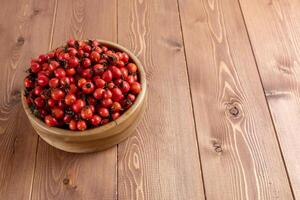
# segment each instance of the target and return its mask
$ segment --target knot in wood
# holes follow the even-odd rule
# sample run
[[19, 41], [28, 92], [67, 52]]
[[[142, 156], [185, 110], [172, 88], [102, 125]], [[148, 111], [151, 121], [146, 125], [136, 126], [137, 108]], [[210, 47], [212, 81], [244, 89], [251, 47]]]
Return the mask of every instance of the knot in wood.
[[63, 180], [63, 184], [66, 185], [68, 185], [70, 182], [69, 178], [64, 178]]
[[21, 36], [19, 38], [18, 36], [17, 43], [18, 46], [22, 46], [25, 42], [25, 38]]
[[221, 148], [221, 144], [215, 143], [213, 145], [215, 152], [220, 153], [223, 151], [222, 146]]
[[234, 106], [228, 110], [230, 111], [229, 112], [232, 116], [237, 117], [239, 114], [239, 109], [235, 106]]

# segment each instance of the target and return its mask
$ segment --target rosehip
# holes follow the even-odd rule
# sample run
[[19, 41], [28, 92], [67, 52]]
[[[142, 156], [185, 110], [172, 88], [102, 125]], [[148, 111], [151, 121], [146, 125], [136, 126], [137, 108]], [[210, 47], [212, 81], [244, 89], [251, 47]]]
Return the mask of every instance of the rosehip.
[[59, 100], [64, 98], [65, 97], [65, 93], [60, 89], [56, 88], [52, 90], [51, 93], [51, 97], [55, 100]]
[[57, 124], [57, 120], [53, 117], [50, 115], [46, 115], [48, 116], [45, 116], [44, 120], [47, 125], [51, 127], [52, 126], [56, 126]]
[[85, 121], [83, 120], [81, 120], [77, 122], [77, 129], [81, 131], [82, 131], [86, 130], [87, 126]]
[[98, 111], [98, 113], [101, 117], [105, 118], [109, 116], [109, 110], [106, 108], [101, 107]]
[[94, 115], [91, 119], [91, 124], [94, 126], [98, 126], [101, 122], [101, 117], [97, 115]]
[[141, 87], [140, 83], [136, 82], [134, 82], [130, 84], [130, 91], [134, 94], [136, 94], [140, 93], [141, 89]]

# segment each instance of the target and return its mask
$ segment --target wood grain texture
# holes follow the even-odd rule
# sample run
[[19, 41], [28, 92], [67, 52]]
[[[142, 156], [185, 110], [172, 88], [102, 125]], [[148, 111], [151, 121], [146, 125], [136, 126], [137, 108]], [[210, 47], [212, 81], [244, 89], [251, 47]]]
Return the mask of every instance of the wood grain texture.
[[118, 150], [118, 195], [120, 200], [147, 199], [151, 200], [176, 199], [180, 200], [185, 199], [204, 199], [204, 193], [202, 183], [200, 166], [197, 147], [188, 82], [180, 26], [177, 4], [176, 0], [168, 0], [164, 1], [156, 0], [151, 1], [135, 0], [118, 1], [118, 40], [120, 44], [129, 48], [141, 59], [145, 67], [148, 81], [148, 106], [144, 117], [135, 134], [125, 142], [120, 144]]
[[27, 68], [31, 58], [40, 51], [46, 51], [49, 47], [50, 32], [54, 7], [54, 1], [44, 1], [26, 0], [24, 1], [16, 0], [6, 1], [1, 2], [0, 23], [0, 63], [1, 67], [0, 82], [0, 183], [0, 199], [30, 199], [36, 154], [37, 138], [20, 104], [20, 91], [23, 84], [24, 73]]
[[[52, 147], [40, 140], [38, 150], [37, 165], [34, 182], [33, 195], [33, 199], [73, 199], [86, 199], [90, 200], [99, 199], [116, 199], [117, 195], [117, 178], [116, 174], [117, 152], [116, 146], [104, 152], [89, 154], [74, 154], [63, 152]], [[117, 35], [116, 1], [100, 1], [94, 0], [90, 1], [71, 0], [67, 1], [58, 1], [53, 38], [53, 48], [62, 44], [71, 37], [78, 39], [89, 39], [96, 38], [116, 41]]]
[[205, 187], [207, 199], [293, 199], [292, 194], [278, 144], [257, 71], [238, 2], [230, 0], [179, 0], [184, 38], [185, 43], [192, 95], [198, 135]]
[[256, 0], [252, 1], [244, 0], [240, 0], [241, 6], [250, 37], [265, 92], [265, 93], [278, 135], [284, 157], [296, 199], [300, 199], [300, 145], [299, 147], [300, 135], [299, 133], [300, 127], [300, 46], [300, 2], [295, 0]]

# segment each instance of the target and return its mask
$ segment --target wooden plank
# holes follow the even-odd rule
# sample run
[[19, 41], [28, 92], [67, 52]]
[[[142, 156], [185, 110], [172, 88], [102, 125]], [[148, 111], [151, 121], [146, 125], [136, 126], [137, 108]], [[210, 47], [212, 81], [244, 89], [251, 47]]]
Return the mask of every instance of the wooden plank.
[[149, 199], [153, 200], [170, 199], [204, 199], [204, 194], [194, 124], [183, 48], [177, 4], [176, 0], [168, 0], [164, 1], [156, 0], [151, 1], [131, 0], [118, 1], [118, 37], [119, 43], [131, 49], [141, 60], [145, 65], [149, 87], [146, 113], [135, 134], [119, 146], [118, 151], [118, 189], [119, 199]]
[[216, 1], [202, 0], [179, 0], [188, 67], [200, 149], [207, 200], [209, 199], [293, 199], [292, 194], [276, 137], [261, 85], [259, 77], [243, 21], [239, 5], [237, 0], [220, 0]]
[[[88, 154], [74, 154], [63, 152], [52, 147], [40, 140], [38, 150], [37, 165], [33, 191], [33, 199], [116, 199], [117, 191], [116, 162], [117, 164], [117, 147], [112, 148], [104, 152]], [[117, 34], [116, 1], [99, 1], [95, 0], [91, 1], [76, 1], [71, 0], [67, 1], [58, 1], [57, 13], [55, 23], [53, 42], [53, 47], [59, 46], [71, 37], [78, 39], [89, 39], [96, 38], [107, 39], [112, 41], [116, 41]]]
[[0, 153], [0, 199], [30, 199], [33, 176], [36, 157], [37, 137], [30, 124], [21, 106], [20, 99], [20, 91], [23, 85], [24, 72], [29, 66], [31, 58], [36, 55], [40, 51], [46, 51], [49, 47], [49, 42], [54, 6], [54, 1], [14, 0], [1, 2], [0, 23], [0, 63], [1, 67], [0, 82]]
[[240, 0], [241, 6], [250, 37], [265, 92], [267, 99], [277, 132], [291, 182], [294, 192], [296, 198], [300, 198], [300, 145], [299, 147], [300, 136], [299, 132], [300, 128], [300, 82], [299, 84], [300, 76], [300, 50], [299, 46], [300, 38], [300, 2], [296, 0], [271, 0], [267, 1], [253, 0]]

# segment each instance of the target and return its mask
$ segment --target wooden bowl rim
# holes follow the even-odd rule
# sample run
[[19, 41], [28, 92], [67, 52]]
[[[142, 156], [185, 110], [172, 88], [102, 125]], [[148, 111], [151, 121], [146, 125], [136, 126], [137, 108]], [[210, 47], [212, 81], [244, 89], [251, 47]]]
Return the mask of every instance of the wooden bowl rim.
[[129, 118], [133, 115], [133, 114], [142, 104], [145, 98], [147, 86], [146, 79], [146, 74], [143, 66], [141, 62], [131, 51], [124, 47], [116, 43], [110, 41], [97, 39], [100, 43], [109, 47], [120, 50], [127, 53], [129, 56], [138, 67], [140, 78], [142, 89], [133, 105], [124, 113], [117, 119], [108, 123], [103, 126], [98, 127], [90, 129], [83, 131], [76, 131], [68, 130], [56, 127], [50, 127], [46, 125], [43, 121], [35, 117], [28, 106], [25, 102], [24, 93], [24, 89], [22, 89], [21, 94], [22, 104], [25, 111], [28, 117], [35, 122], [35, 123], [39, 128], [44, 130], [55, 135], [72, 137], [73, 136], [88, 136], [100, 134], [116, 127], [120, 124], [125, 122]]

